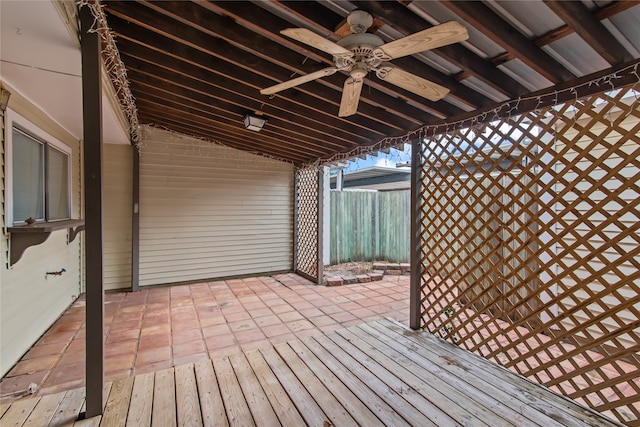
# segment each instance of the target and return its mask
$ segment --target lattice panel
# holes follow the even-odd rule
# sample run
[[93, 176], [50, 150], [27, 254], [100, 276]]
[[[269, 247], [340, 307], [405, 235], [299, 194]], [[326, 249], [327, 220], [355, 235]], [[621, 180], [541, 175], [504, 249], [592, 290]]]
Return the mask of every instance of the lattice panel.
[[318, 269], [318, 238], [319, 216], [319, 182], [318, 169], [314, 167], [303, 169], [298, 169], [295, 176], [296, 182], [296, 249], [295, 253], [296, 257], [296, 270], [317, 279], [319, 274]]
[[640, 426], [640, 116], [639, 87], [622, 89], [473, 128], [465, 128], [424, 139], [421, 149], [422, 194], [421, 199], [422, 250], [421, 261], [423, 272], [421, 299], [422, 323], [426, 329], [631, 426]]

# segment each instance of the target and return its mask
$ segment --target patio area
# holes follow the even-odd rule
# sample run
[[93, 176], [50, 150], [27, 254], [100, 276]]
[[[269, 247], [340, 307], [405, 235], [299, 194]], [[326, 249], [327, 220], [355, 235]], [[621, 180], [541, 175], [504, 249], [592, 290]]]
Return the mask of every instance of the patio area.
[[[319, 335], [357, 324], [388, 318], [404, 323], [408, 322], [409, 276], [385, 276], [382, 281], [333, 287], [317, 286], [294, 273], [268, 277], [257, 277], [142, 290], [136, 293], [123, 292], [107, 293], [105, 297], [105, 381], [112, 381], [121, 378], [258, 349], [297, 339]], [[74, 303], [6, 375], [0, 384], [3, 403], [11, 401], [25, 394], [31, 384], [37, 384], [36, 395], [50, 394], [83, 386], [85, 374], [85, 302], [82, 296]]]
[[0, 405], [0, 413], [2, 425], [136, 426], [302, 426], [461, 426], [594, 426], [611, 427], [620, 425], [480, 357], [423, 332], [409, 330], [406, 326], [387, 319], [349, 327], [325, 334], [316, 335], [225, 356], [217, 354], [213, 358], [104, 383], [103, 415], [75, 421], [84, 410], [83, 388]]

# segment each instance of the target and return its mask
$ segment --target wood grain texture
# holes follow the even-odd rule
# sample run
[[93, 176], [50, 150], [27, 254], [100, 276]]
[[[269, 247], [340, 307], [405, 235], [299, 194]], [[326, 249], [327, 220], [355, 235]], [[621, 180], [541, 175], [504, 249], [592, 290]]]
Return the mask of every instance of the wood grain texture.
[[20, 400], [8, 405], [0, 420], [2, 426], [101, 426], [126, 425], [138, 427], [158, 426], [220, 426], [281, 425], [286, 426], [375, 425], [447, 427], [464, 425], [489, 426], [558, 427], [562, 426], [621, 427], [602, 416], [474, 354], [427, 333], [412, 330], [390, 319], [345, 328], [329, 334], [279, 344], [275, 346], [200, 362], [117, 380], [106, 391], [105, 415], [77, 421], [84, 398], [84, 389]]
[[199, 401], [194, 368], [193, 364], [175, 366], [176, 394], [176, 401], [178, 426], [183, 427], [198, 425], [202, 425], [201, 409]]

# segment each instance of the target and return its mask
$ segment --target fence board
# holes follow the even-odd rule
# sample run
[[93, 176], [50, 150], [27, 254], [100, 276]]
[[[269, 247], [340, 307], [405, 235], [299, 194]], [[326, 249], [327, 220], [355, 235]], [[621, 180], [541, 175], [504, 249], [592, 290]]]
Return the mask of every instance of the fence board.
[[354, 261], [374, 261], [407, 262], [409, 258], [410, 212], [410, 190], [399, 190], [383, 192], [361, 191], [331, 191], [330, 202], [331, 206], [330, 229], [330, 260], [332, 264]]

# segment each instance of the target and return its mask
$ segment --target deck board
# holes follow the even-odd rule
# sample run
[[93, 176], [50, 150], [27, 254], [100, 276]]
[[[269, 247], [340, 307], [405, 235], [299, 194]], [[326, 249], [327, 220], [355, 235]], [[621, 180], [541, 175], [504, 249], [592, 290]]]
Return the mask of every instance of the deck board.
[[[417, 334], [408, 331], [400, 325], [393, 323], [382, 323], [378, 330], [388, 329], [389, 333], [396, 331], [395, 339], [399, 339], [402, 335], [407, 336], [414, 342], [422, 346], [427, 351], [443, 356], [451, 363], [465, 366], [475, 375], [480, 378], [473, 383], [482, 385], [491, 384], [508, 391], [520, 401], [520, 407], [528, 406], [536, 411], [539, 424], [544, 426], [551, 425], [549, 418], [563, 426], [606, 425], [621, 425], [604, 418], [594, 411], [584, 407], [565, 397], [550, 391], [546, 388], [530, 381], [492, 362], [465, 351], [461, 352], [459, 348], [429, 334]], [[375, 321], [372, 325], [381, 324]], [[440, 362], [438, 366], [444, 366]]]
[[[382, 377], [388, 376], [388, 372], [383, 371], [382, 367], [369, 359], [364, 354], [361, 358], [359, 351], [354, 348], [352, 352], [347, 352], [344, 348], [337, 345], [332, 345], [332, 341], [328, 338], [324, 336], [320, 336], [312, 338], [321, 348], [329, 353], [339, 361], [344, 366], [344, 370], [354, 375], [355, 380], [367, 385], [368, 388], [391, 408], [395, 415], [405, 420], [411, 425], [416, 426], [427, 426], [432, 427], [437, 426], [431, 420], [414, 406], [411, 398], [405, 400], [406, 396], [401, 396], [402, 386], [396, 387], [399, 383], [399, 380], [395, 383], [383, 381]], [[341, 338], [336, 335], [332, 339], [337, 340]]]
[[[322, 361], [331, 372], [341, 372], [340, 379], [346, 388], [350, 390], [353, 394], [361, 403], [365, 401], [369, 411], [377, 417], [377, 419], [385, 425], [402, 426], [409, 426], [410, 424], [405, 420], [379, 395], [353, 373], [353, 367], [348, 367], [344, 365], [330, 353], [313, 339], [306, 339], [303, 344], [314, 354], [317, 359]], [[376, 420], [375, 424], [380, 423]]]
[[150, 425], [151, 421], [154, 381], [154, 373], [146, 373], [136, 376], [133, 386], [131, 397], [131, 405], [128, 414], [126, 424], [127, 427], [146, 426]]
[[272, 425], [277, 426], [279, 422], [278, 418], [269, 401], [263, 389], [255, 375], [251, 367], [243, 354], [230, 355], [230, 361], [235, 373], [248, 405], [255, 420], [260, 420], [261, 425]]
[[51, 427], [69, 427], [73, 426], [81, 409], [83, 406], [85, 399], [85, 391], [82, 387], [77, 389], [70, 390], [65, 393], [53, 416], [48, 425]]
[[213, 360], [214, 369], [221, 392], [227, 415], [230, 426], [256, 426], [255, 422], [241, 388], [230, 361], [228, 357], [219, 357]]
[[193, 364], [175, 366], [176, 396], [177, 418], [178, 426], [199, 426], [203, 424], [200, 411], [200, 406], [196, 382], [196, 378]]
[[175, 392], [175, 384], [174, 369], [169, 368], [156, 372], [155, 376], [152, 415], [151, 422], [153, 427], [175, 427], [177, 423]]
[[84, 389], [22, 399], [0, 408], [0, 425], [4, 426], [163, 426], [248, 426], [252, 425], [315, 426], [385, 425], [456, 426], [578, 426], [611, 427], [620, 425], [572, 401], [484, 359], [429, 334], [412, 331], [390, 320], [383, 320], [242, 353], [121, 379], [105, 384], [104, 415], [87, 420], [75, 421], [84, 408]]
[[225, 412], [224, 406], [211, 361], [208, 360], [195, 363], [196, 377], [201, 409], [203, 425], [205, 427], [228, 427], [229, 425]]
[[495, 376], [488, 373], [484, 370], [474, 370], [470, 369], [458, 359], [454, 359], [445, 353], [437, 354], [419, 345], [414, 341], [380, 324], [370, 324], [363, 327], [366, 331], [369, 327], [377, 333], [377, 338], [384, 342], [391, 343], [404, 348], [407, 357], [417, 361], [425, 370], [450, 382], [464, 392], [469, 392], [470, 397], [490, 408], [505, 419], [522, 427], [537, 426], [562, 427], [561, 423], [530, 406], [530, 402], [526, 402], [517, 399], [518, 389], [510, 383], [502, 383], [500, 387], [495, 385]]
[[280, 383], [286, 391], [293, 402], [299, 413], [304, 419], [307, 425], [315, 426], [324, 425], [328, 419], [314, 398], [302, 384], [284, 361], [280, 357], [274, 348], [260, 350], [262, 354]]
[[36, 427], [45, 426], [49, 424], [62, 400], [66, 392], [61, 392], [55, 394], [42, 396], [32, 412], [23, 425], [25, 427], [29, 426]]
[[299, 412], [280, 382], [270, 368], [260, 352], [256, 350], [246, 353], [246, 357], [254, 372], [279, 420], [281, 425], [288, 426], [304, 425], [305, 423]]
[[124, 378], [121, 378], [113, 382], [111, 389], [100, 425], [106, 427], [116, 427], [125, 425], [131, 399], [131, 394], [134, 381], [134, 377], [128, 377]]
[[291, 348], [313, 373], [344, 407], [359, 425], [374, 426], [384, 426], [384, 424], [372, 411], [369, 406], [379, 406], [379, 399], [376, 397], [374, 401], [366, 404], [343, 383], [344, 378], [341, 374], [340, 379], [328, 368], [300, 341], [292, 341], [289, 345]]
[[288, 343], [283, 343], [276, 346], [277, 351], [309, 393], [316, 401], [328, 418], [329, 422], [337, 426], [352, 426], [357, 424], [339, 400], [331, 393], [317, 376], [313, 375], [312, 372], [289, 346]]

